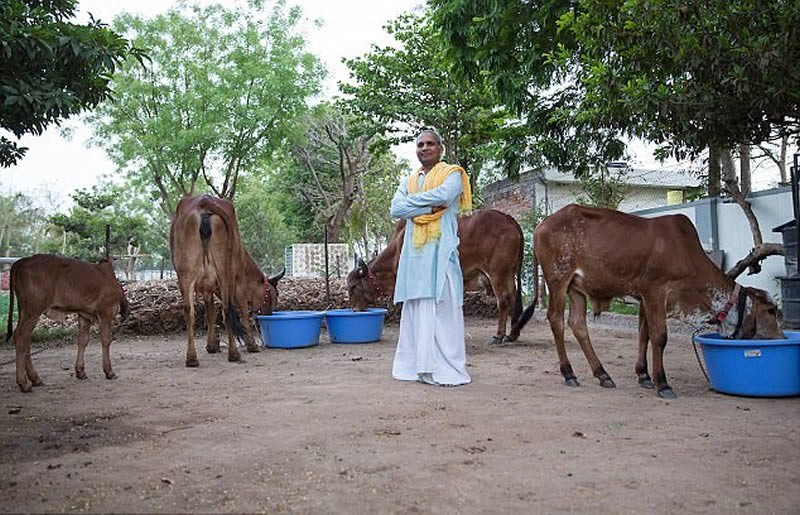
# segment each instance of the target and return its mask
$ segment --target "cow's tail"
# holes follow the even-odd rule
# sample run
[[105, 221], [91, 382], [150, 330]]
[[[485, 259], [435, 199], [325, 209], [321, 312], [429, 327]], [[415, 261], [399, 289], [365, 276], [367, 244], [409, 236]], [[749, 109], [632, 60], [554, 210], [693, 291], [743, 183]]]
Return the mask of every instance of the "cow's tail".
[[243, 324], [238, 310], [232, 301], [229, 301], [227, 307], [226, 323], [235, 337], [240, 340], [245, 336], [245, 328]]
[[199, 233], [204, 253], [207, 251], [208, 243], [211, 237], [212, 231], [210, 219], [212, 213], [208, 212], [202, 212], [201, 215], [201, 220], [199, 228]]
[[6, 343], [11, 339], [13, 331], [13, 325], [14, 303], [15, 296], [14, 283], [15, 268], [12, 264], [11, 270], [9, 274], [9, 308], [7, 320], [7, 330]]
[[524, 256], [525, 237], [520, 226], [516, 224], [520, 239], [520, 242], [518, 252], [518, 264], [516, 274], [516, 291], [515, 302], [511, 320], [512, 326], [517, 323], [523, 311], [522, 302], [522, 271]]
[[532, 318], [538, 299], [538, 288], [539, 284], [538, 273], [538, 261], [536, 257], [535, 249], [534, 248], [532, 264], [533, 272], [533, 300], [529, 306], [524, 310], [519, 318], [512, 326], [509, 338], [511, 341], [515, 341], [528, 321]]

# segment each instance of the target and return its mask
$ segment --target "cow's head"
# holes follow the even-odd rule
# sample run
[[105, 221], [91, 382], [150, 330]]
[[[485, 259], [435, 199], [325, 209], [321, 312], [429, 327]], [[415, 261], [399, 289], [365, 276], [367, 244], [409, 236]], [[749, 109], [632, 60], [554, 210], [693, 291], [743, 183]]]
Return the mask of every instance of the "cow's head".
[[778, 308], [765, 291], [756, 288], [746, 287], [746, 305], [744, 311], [744, 317], [739, 331], [734, 337], [738, 339], [784, 339], [785, 337], [779, 326], [778, 313]]
[[347, 286], [350, 305], [354, 311], [363, 311], [375, 303], [377, 293], [373, 284], [372, 273], [363, 259], [359, 258], [357, 266], [348, 274], [347, 281]]
[[277, 308], [277, 302], [278, 296], [277, 285], [280, 279], [284, 277], [285, 273], [285, 268], [280, 273], [270, 276], [264, 274], [263, 278], [263, 282], [260, 282], [259, 287], [261, 292], [260, 297], [259, 308], [256, 310], [258, 314], [269, 315]]

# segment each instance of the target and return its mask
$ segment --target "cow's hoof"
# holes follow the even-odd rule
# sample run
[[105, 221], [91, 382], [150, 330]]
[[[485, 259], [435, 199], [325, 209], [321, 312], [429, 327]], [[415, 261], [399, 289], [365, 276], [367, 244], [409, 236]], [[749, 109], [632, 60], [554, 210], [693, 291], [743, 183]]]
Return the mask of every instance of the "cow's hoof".
[[647, 389], [654, 389], [655, 385], [654, 384], [649, 376], [645, 375], [646, 376], [639, 377], [638, 382], [640, 386], [641, 387]]
[[600, 383], [601, 386], [605, 388], [615, 388], [616, 386], [615, 382], [609, 377], [607, 376], [599, 379]]
[[87, 378], [87, 373], [86, 375], [85, 371], [82, 370], [80, 371], [76, 371], [76, 378], [82, 380], [88, 379]]
[[253, 353], [257, 353], [261, 351], [261, 350], [260, 346], [254, 345], [256, 346], [246, 347], [246, 349], [247, 351]]
[[658, 395], [660, 398], [667, 399], [676, 399], [677, 397], [672, 388], [668, 387], [658, 391]]
[[199, 367], [199, 362], [197, 358], [189, 359], [187, 357], [186, 362], [186, 367], [194, 368]]
[[206, 346], [207, 353], [212, 354], [218, 353], [220, 352], [220, 348], [218, 343], [216, 346]]
[[32, 390], [32, 383], [27, 383], [25, 384], [18, 384], [19, 388], [22, 393], [30, 393]]
[[489, 344], [495, 345], [504, 343], [504, 337], [495, 335], [490, 339]]
[[241, 362], [242, 360], [241, 355], [237, 354], [233, 355], [229, 354], [228, 357], [228, 361], [231, 362]]
[[35, 387], [44, 386], [44, 381], [37, 377], [37, 378], [31, 380], [33, 386]]
[[571, 378], [566, 378], [564, 383], [568, 386], [575, 387], [579, 387], [580, 385], [579, 381], [575, 378]]
[[107, 379], [110, 380], [116, 379], [117, 377], [116, 373], [112, 371], [113, 372], [107, 373], [105, 374]]

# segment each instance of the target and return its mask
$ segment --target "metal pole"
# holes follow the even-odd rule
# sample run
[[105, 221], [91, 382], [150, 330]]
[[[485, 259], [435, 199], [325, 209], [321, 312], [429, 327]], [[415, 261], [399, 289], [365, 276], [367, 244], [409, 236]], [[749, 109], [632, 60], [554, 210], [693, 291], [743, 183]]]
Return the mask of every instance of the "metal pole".
[[800, 276], [800, 203], [799, 195], [800, 185], [798, 182], [798, 178], [800, 175], [800, 152], [793, 155], [794, 165], [791, 169], [792, 194], [794, 217], [795, 215], [795, 223], [796, 235], [795, 239], [797, 264], [795, 272], [795, 276]]
[[105, 256], [108, 260], [110, 257], [110, 225], [106, 223], [105, 232]]
[[328, 248], [328, 224], [326, 223], [324, 227], [324, 245], [325, 267], [326, 300], [327, 304], [330, 305], [331, 298], [330, 289], [329, 261]]

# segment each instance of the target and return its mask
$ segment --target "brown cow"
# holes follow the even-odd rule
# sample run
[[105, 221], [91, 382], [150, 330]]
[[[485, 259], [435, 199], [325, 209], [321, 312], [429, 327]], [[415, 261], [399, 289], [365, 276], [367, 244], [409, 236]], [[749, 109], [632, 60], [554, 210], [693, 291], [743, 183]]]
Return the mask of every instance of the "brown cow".
[[[498, 331], [490, 342], [495, 343], [513, 340], [505, 335], [507, 320], [511, 315], [512, 324], [516, 322], [522, 311], [521, 290], [521, 271], [524, 247], [524, 238], [521, 228], [514, 218], [497, 210], [488, 209], [475, 211], [472, 215], [458, 218], [459, 256], [465, 285], [472, 282], [482, 273], [489, 278], [497, 300], [498, 310]], [[387, 247], [367, 265], [362, 261], [348, 274], [348, 290], [351, 307], [355, 310], [363, 310], [374, 304], [379, 296], [384, 295], [392, 299], [400, 253], [404, 238], [405, 221], [400, 219]]]
[[181, 198], [170, 226], [170, 250], [184, 304], [188, 340], [186, 358], [186, 367], [199, 367], [194, 338], [195, 312], [195, 294], [202, 296], [205, 305], [208, 329], [206, 349], [209, 353], [219, 352], [220, 346], [216, 330], [216, 310], [214, 306], [214, 294], [218, 294], [222, 302], [223, 319], [228, 338], [228, 361], [240, 361], [241, 357], [235, 337], [244, 339], [248, 352], [259, 352], [260, 346], [254, 337], [258, 333], [251, 318], [255, 313], [271, 314], [277, 302], [277, 284], [284, 272], [271, 277], [264, 275], [241, 242], [234, 206], [230, 201], [206, 195]]
[[[547, 316], [556, 344], [562, 375], [569, 386], [579, 386], [564, 347], [564, 312], [567, 296], [570, 302], [569, 325], [600, 384], [606, 387], [616, 386], [593, 350], [586, 324], [587, 297], [591, 301], [596, 315], [608, 307], [614, 297], [630, 296], [639, 300], [639, 353], [635, 369], [641, 386], [652, 389], [653, 382], [647, 372], [647, 341], [653, 342], [653, 376], [659, 397], [674, 398], [675, 394], [668, 384], [663, 362], [664, 348], [667, 343], [667, 316], [679, 317], [696, 326], [711, 323], [719, 324], [721, 333], [738, 339], [761, 338], [771, 339], [784, 337], [778, 326], [777, 309], [764, 291], [740, 286], [725, 274], [707, 257], [693, 224], [683, 215], [643, 218], [608, 209], [571, 205], [562, 208], [537, 226], [533, 236], [534, 274], [539, 263], [550, 293]], [[519, 318], [517, 331], [529, 320], [534, 304]]]
[[[44, 384], [33, 365], [30, 351], [32, 331], [43, 312], [49, 318], [63, 322], [67, 314], [74, 313], [78, 315], [79, 330], [77, 338], [78, 350], [75, 365], [75, 374], [78, 379], [86, 379], [84, 354], [89, 338], [89, 332], [92, 322], [98, 322], [102, 351], [103, 370], [107, 379], [115, 378], [110, 359], [110, 346], [112, 339], [112, 322], [115, 315], [119, 312], [123, 321], [129, 316], [129, 307], [126, 297], [114, 273], [111, 261], [103, 258], [97, 265], [54, 255], [38, 254], [16, 261], [11, 267], [9, 286], [10, 294], [7, 341], [13, 337], [16, 350], [16, 380], [21, 392], [30, 392], [33, 387]], [[16, 328], [12, 333], [15, 294], [19, 304], [19, 320]]]
[[[663, 365], [663, 354], [667, 339], [666, 316], [677, 316], [700, 328], [707, 323], [719, 323], [721, 333], [739, 339], [761, 338], [772, 339], [784, 337], [778, 326], [777, 309], [764, 290], [740, 286], [722, 272], [705, 254], [693, 224], [683, 215], [643, 218], [607, 209], [568, 205], [540, 223], [534, 233], [534, 275], [540, 263], [550, 294], [547, 315], [558, 351], [561, 372], [568, 385], [575, 386], [579, 384], [566, 354], [564, 343], [564, 310], [567, 296], [570, 302], [569, 324], [601, 386], [610, 387], [616, 386], [593, 351], [586, 324], [587, 298], [591, 300], [596, 315], [606, 308], [614, 297], [632, 296], [640, 301], [639, 330], [639, 352], [635, 370], [642, 387], [653, 388], [653, 382], [648, 374], [646, 355], [648, 340], [652, 343], [653, 378], [660, 398], [674, 398], [675, 394], [668, 384]], [[511, 330], [517, 335], [532, 313], [535, 300]]]

